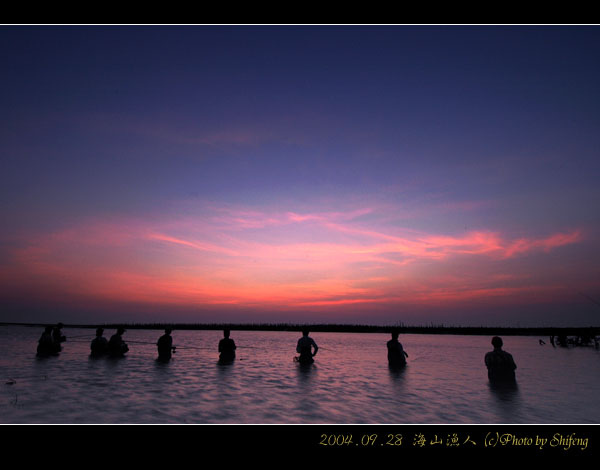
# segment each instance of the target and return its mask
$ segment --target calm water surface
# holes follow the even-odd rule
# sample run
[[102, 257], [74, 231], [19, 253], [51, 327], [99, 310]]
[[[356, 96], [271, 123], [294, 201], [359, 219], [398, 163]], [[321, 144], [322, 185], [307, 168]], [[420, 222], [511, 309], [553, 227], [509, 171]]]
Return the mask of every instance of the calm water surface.
[[[404, 335], [399, 338], [409, 355], [407, 368], [399, 373], [387, 367], [386, 343], [389, 338], [387, 334], [311, 333], [320, 348], [314, 366], [303, 368], [293, 361], [298, 333], [232, 331], [232, 337], [238, 346], [237, 360], [231, 365], [218, 365], [216, 348], [222, 331], [173, 331], [174, 344], [179, 348], [169, 363], [157, 363], [155, 346], [132, 341], [155, 343], [162, 332], [155, 330], [130, 330], [123, 336], [131, 348], [126, 358], [120, 359], [91, 359], [88, 355], [92, 329], [64, 329], [68, 338], [59, 357], [36, 358], [35, 351], [42, 328], [0, 326], [0, 423], [362, 423], [443, 423], [532, 423], [580, 424], [600, 423], [600, 351], [591, 348], [555, 349], [549, 344], [540, 347], [537, 337], [504, 337], [504, 349], [512, 353], [518, 366], [516, 390], [496, 390], [489, 385], [482, 356], [491, 349], [490, 336]], [[107, 330], [105, 336], [111, 337], [113, 330]], [[89, 338], [74, 338], [87, 333]]]

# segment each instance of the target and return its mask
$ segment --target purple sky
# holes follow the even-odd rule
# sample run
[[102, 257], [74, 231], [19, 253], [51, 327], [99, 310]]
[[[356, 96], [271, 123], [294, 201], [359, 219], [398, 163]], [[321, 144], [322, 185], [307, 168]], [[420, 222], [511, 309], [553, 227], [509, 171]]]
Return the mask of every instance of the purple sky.
[[341, 26], [12, 27], [0, 27], [1, 90], [0, 172], [0, 321], [96, 322], [111, 321], [337, 322], [472, 325], [566, 326], [599, 325], [600, 297], [600, 186], [600, 31], [599, 27]]

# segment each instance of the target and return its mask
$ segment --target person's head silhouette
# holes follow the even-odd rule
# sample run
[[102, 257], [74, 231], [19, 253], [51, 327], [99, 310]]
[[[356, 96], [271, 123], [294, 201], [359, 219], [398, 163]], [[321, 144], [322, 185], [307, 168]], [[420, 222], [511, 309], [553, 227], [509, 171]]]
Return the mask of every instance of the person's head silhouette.
[[499, 349], [503, 346], [503, 342], [501, 338], [497, 336], [496, 336], [492, 338], [491, 343], [494, 347], [494, 348]]
[[103, 335], [104, 329], [102, 328], [97, 328], [96, 332], [96, 336], [98, 336], [98, 337]]
[[229, 338], [230, 336], [230, 331], [229, 329], [225, 329], [223, 332], [224, 336], [224, 338]]
[[304, 337], [305, 336], [308, 336], [309, 334], [309, 330], [307, 329], [303, 329], [302, 333]]

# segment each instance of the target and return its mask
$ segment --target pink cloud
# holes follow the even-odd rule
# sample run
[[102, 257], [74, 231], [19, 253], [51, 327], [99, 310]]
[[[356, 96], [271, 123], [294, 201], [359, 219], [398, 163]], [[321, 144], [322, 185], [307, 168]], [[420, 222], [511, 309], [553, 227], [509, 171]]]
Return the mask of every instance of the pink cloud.
[[[52, 233], [32, 234], [22, 239], [22, 246], [12, 251], [10, 265], [0, 271], [0, 277], [22, 285], [52, 286], [53, 291], [104, 299], [180, 305], [216, 305], [263, 306], [271, 308], [311, 308], [349, 305], [456, 302], [487, 298], [518, 297], [545, 287], [527, 285], [528, 272], [512, 272], [483, 277], [476, 268], [531, 253], [542, 254], [584, 240], [580, 230], [551, 234], [545, 237], [512, 239], [499, 233], [479, 231], [458, 236], [403, 230], [381, 224], [373, 207], [348, 210], [315, 212], [249, 210], [239, 207], [225, 206], [216, 209], [204, 207], [201, 215], [147, 220], [118, 218], [102, 221], [91, 219]], [[475, 272], [447, 275], [435, 269], [463, 256], [474, 260]], [[517, 281], [521, 285], [505, 285]]]
[[505, 249], [505, 257], [511, 257], [523, 253], [536, 250], [550, 251], [555, 248], [579, 242], [583, 237], [581, 231], [576, 230], [569, 233], [558, 233], [542, 239], [520, 239], [509, 244]]
[[195, 242], [189, 241], [158, 233], [150, 233], [145, 237], [150, 240], [156, 240], [168, 243], [190, 247], [202, 251], [220, 253], [232, 256], [239, 256], [238, 252], [211, 243]]

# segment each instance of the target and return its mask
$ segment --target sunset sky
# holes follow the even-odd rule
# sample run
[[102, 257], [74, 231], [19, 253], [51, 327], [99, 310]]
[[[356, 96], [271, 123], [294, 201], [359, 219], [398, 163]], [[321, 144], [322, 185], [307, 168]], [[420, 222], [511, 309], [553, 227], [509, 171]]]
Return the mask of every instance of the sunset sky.
[[558, 326], [600, 325], [600, 31], [599, 27], [407, 26], [20, 26], [0, 29], [0, 156], [0, 321], [29, 322], [318, 322], [333, 323]]

